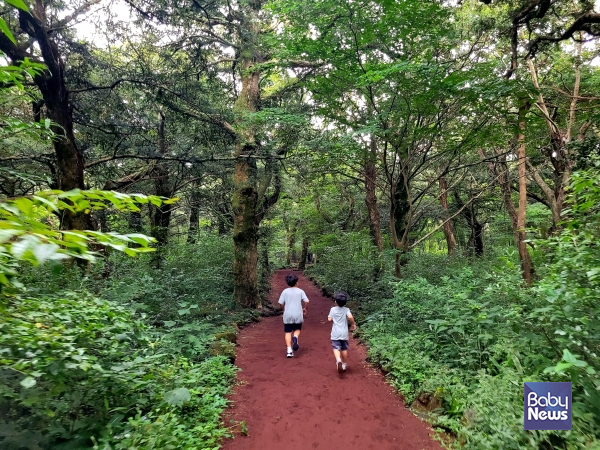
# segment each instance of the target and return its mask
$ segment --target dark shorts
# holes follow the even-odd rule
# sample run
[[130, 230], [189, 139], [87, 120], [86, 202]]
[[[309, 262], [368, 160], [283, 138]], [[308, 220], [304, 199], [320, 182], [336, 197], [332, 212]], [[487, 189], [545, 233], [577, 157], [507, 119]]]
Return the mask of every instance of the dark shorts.
[[284, 323], [284, 332], [287, 333], [291, 333], [296, 330], [301, 330], [302, 328], [302, 323], [292, 323], [288, 324]]
[[333, 349], [343, 351], [348, 350], [349, 346], [348, 340], [331, 340]]

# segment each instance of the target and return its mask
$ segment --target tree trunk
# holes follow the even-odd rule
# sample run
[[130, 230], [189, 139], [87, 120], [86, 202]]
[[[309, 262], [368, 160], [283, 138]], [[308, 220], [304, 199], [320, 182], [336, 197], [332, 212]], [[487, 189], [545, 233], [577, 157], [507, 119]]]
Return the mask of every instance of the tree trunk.
[[375, 187], [376, 173], [376, 155], [377, 149], [375, 140], [372, 136], [365, 163], [365, 186], [366, 196], [365, 200], [369, 216], [369, 220], [370, 232], [373, 243], [377, 248], [379, 252], [383, 251], [383, 245], [381, 231], [380, 216], [377, 206], [376, 185]]
[[457, 244], [454, 235], [451, 222], [447, 218], [449, 217], [448, 206], [447, 192], [448, 188], [447, 181], [444, 175], [439, 178], [440, 192], [440, 200], [441, 206], [444, 212], [443, 219], [445, 222], [443, 226], [443, 230], [446, 240], [448, 252], [449, 255], [455, 252], [457, 248]]
[[196, 243], [198, 238], [199, 220], [199, 206], [197, 202], [192, 198], [190, 208], [189, 225], [187, 243], [190, 244]]
[[566, 131], [560, 130], [551, 115], [556, 114], [549, 111], [540, 87], [536, 68], [533, 61], [529, 57], [527, 61], [533, 85], [538, 91], [537, 105], [542, 114], [549, 129], [550, 147], [542, 152], [548, 157], [554, 169], [554, 188], [552, 189], [541, 176], [536, 168], [527, 160], [527, 163], [531, 170], [533, 178], [544, 194], [552, 214], [552, 222], [551, 233], [558, 229], [565, 202], [566, 189], [571, 172], [574, 165], [573, 157], [570, 153], [568, 145], [571, 140], [577, 112], [577, 103], [580, 98], [581, 78], [581, 55], [583, 42], [580, 32], [579, 40], [576, 45], [575, 70], [575, 81], [570, 99], [569, 114]]
[[256, 161], [252, 158], [237, 158], [236, 163], [234, 181], [236, 189], [232, 197], [232, 205], [234, 213], [234, 226], [233, 230], [234, 250], [234, 263], [233, 267], [234, 281], [234, 295], [236, 303], [241, 306], [255, 308], [260, 305], [259, 291], [257, 281], [257, 270], [258, 256], [257, 252], [258, 228], [256, 221], [257, 192], [255, 183], [256, 169]]
[[231, 231], [231, 227], [233, 222], [233, 217], [231, 209], [231, 204], [223, 202], [218, 205], [216, 209], [217, 213], [217, 228], [218, 234], [222, 236], [227, 234]]
[[519, 119], [518, 128], [519, 126], [517, 151], [519, 182], [519, 207], [517, 217], [517, 229], [516, 229], [519, 253], [521, 261], [522, 273], [523, 278], [528, 285], [531, 285], [533, 269], [532, 262], [526, 244], [526, 233], [525, 229], [526, 223], [527, 192], [526, 163], [525, 126], [526, 126], [525, 117], [530, 105], [526, 103], [519, 108]]
[[300, 259], [298, 267], [299, 270], [305, 270], [306, 266], [306, 262], [308, 254], [308, 250], [309, 242], [307, 237], [303, 237], [302, 246], [302, 250]]
[[286, 267], [290, 267], [292, 263], [296, 261], [295, 247], [296, 237], [296, 228], [294, 224], [287, 230], [286, 249], [287, 249], [286, 254]]
[[453, 194], [457, 207], [462, 210], [461, 215], [466, 219], [467, 225], [471, 232], [467, 247], [470, 253], [473, 248], [473, 254], [478, 257], [484, 256], [484, 246], [483, 235], [484, 225], [479, 222], [477, 216], [475, 208], [472, 201], [466, 208], [459, 194], [453, 190]]
[[479, 222], [475, 221], [473, 225], [473, 229], [472, 230], [473, 234], [474, 246], [475, 256], [480, 257], [484, 256], [484, 246], [483, 235], [484, 227]]
[[[501, 190], [504, 205], [510, 218], [515, 244], [519, 251], [519, 255], [522, 267], [522, 275], [526, 282], [528, 278], [531, 280], [533, 269], [530, 256], [525, 243], [525, 231], [520, 232], [519, 223], [525, 224], [525, 210], [521, 211], [522, 196], [525, 195], [525, 207], [526, 205], [526, 183], [525, 172], [521, 177], [521, 173], [525, 171], [525, 163], [524, 120], [520, 119], [522, 114], [520, 108], [519, 115], [519, 133], [517, 137], [518, 146], [517, 151], [517, 156], [519, 163], [519, 212], [515, 207], [512, 201], [509, 171], [505, 154], [498, 155], [498, 163], [487, 163], [490, 171], [497, 181]], [[482, 159], [487, 158], [481, 149], [477, 151]], [[518, 217], [522, 212], [522, 218]]]
[[142, 231], [142, 218], [141, 211], [133, 211], [129, 213], [129, 219], [128, 224], [130, 229], [136, 233], [141, 233]]
[[241, 15], [241, 22], [238, 29], [239, 47], [238, 67], [240, 68], [242, 89], [234, 107], [236, 115], [236, 133], [234, 183], [234, 191], [232, 197], [232, 205], [234, 220], [233, 236], [234, 244], [234, 297], [237, 305], [253, 308], [261, 305], [257, 280], [257, 270], [258, 256], [257, 251], [259, 216], [258, 208], [259, 198], [257, 183], [257, 168], [254, 156], [257, 148], [254, 125], [246, 120], [246, 116], [258, 111], [260, 96], [260, 71], [254, 64], [262, 62], [258, 44], [260, 33], [260, 23], [259, 14], [261, 7], [261, 1], [253, 0], [242, 6]]
[[270, 268], [269, 249], [270, 233], [264, 233], [259, 239], [259, 249], [260, 274], [260, 291], [265, 292], [269, 290], [270, 283], [271, 267]]
[[[34, 76], [33, 80], [40, 91], [47, 110], [47, 118], [52, 121], [51, 129], [56, 134], [56, 138], [52, 140], [56, 156], [56, 187], [61, 190], [68, 191], [74, 189], [85, 189], [84, 174], [84, 158], [77, 146], [73, 130], [72, 107], [65, 81], [65, 66], [60, 54], [59, 47], [52, 39], [46, 20], [45, 4], [39, 0], [34, 7], [35, 13], [19, 10], [19, 21], [21, 29], [28, 34], [32, 42], [36, 42], [47, 70]], [[93, 230], [92, 220], [89, 214], [82, 213], [73, 213], [67, 210], [62, 210], [60, 218], [60, 229]], [[0, 41], [0, 49], [16, 64], [22, 62], [28, 55], [23, 49], [17, 46], [1, 32]]]
[[406, 264], [406, 255], [408, 247], [408, 234], [412, 219], [412, 206], [409, 198], [408, 185], [404, 172], [401, 168], [398, 182], [391, 187], [392, 191], [392, 197], [390, 219], [390, 229], [394, 246], [397, 251], [395, 257], [395, 275], [398, 279], [402, 277], [401, 267]]
[[[153, 217], [151, 231], [151, 236], [157, 240], [158, 247], [162, 247], [168, 242], [168, 231], [172, 210], [171, 205], [164, 205], [153, 208]], [[172, 194], [172, 190], [169, 181], [169, 173], [167, 168], [158, 163], [152, 172], [154, 180], [155, 191], [155, 195], [163, 197], [170, 198]], [[160, 155], [164, 155], [166, 151], [165, 124], [166, 120], [162, 111], [159, 115], [158, 146]]]
[[411, 209], [411, 205], [409, 200], [408, 191], [406, 184], [405, 178], [402, 174], [395, 186], [395, 189], [393, 195], [393, 211], [394, 225], [396, 232], [396, 236], [404, 248], [408, 237], [409, 219]]

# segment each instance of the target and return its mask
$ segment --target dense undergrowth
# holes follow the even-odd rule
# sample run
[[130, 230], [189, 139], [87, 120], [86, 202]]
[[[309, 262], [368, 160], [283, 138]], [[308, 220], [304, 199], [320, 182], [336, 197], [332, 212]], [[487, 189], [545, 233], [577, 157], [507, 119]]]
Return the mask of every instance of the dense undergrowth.
[[233, 382], [236, 370], [232, 363], [236, 325], [255, 318], [255, 312], [237, 310], [232, 301], [231, 240], [207, 234], [196, 245], [174, 246], [166, 250], [159, 269], [150, 255], [133, 260], [119, 254], [109, 255], [106, 266], [96, 265], [88, 275], [59, 265], [25, 271], [21, 279], [25, 289], [4, 293], [0, 299], [0, 425], [4, 438], [0, 445], [3, 450], [30, 449], [217, 449], [221, 439], [234, 424], [222, 424], [221, 414], [227, 403], [225, 396]]
[[[579, 172], [573, 178], [569, 221], [559, 235], [549, 240], [536, 242], [539, 278], [532, 288], [524, 287], [516, 262], [518, 257], [509, 251], [479, 259], [415, 253], [404, 268], [404, 279], [392, 281], [381, 277], [366, 280], [353, 273], [372, 273], [381, 264], [387, 266], [385, 273], [391, 272], [391, 258], [364, 251], [370, 245], [366, 235], [331, 235], [318, 244], [323, 257], [308, 271], [321, 285], [348, 290], [356, 301], [361, 337], [368, 343], [370, 359], [386, 371], [391, 382], [411, 404], [423, 392], [435, 409], [431, 417], [437, 427], [457, 435], [452, 445], [475, 449], [600, 448], [600, 307], [597, 300], [600, 296], [599, 210], [589, 198], [600, 198], [600, 178], [591, 172]], [[573, 385], [573, 431], [524, 431], [523, 383], [527, 381], [571, 381]]]

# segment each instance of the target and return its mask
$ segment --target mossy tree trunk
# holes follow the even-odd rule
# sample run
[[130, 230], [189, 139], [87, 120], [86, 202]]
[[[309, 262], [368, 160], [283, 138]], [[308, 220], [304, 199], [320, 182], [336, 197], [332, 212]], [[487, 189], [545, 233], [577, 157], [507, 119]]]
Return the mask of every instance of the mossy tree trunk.
[[307, 237], [303, 237], [302, 244], [302, 249], [301, 256], [299, 262], [298, 269], [301, 270], [305, 270], [306, 266], [306, 262], [308, 254], [309, 241]]
[[[37, 1], [30, 12], [19, 10], [19, 22], [21, 30], [28, 35], [31, 41], [36, 43], [41, 56], [36, 62], [42, 63], [48, 68], [44, 72], [36, 74], [33, 78], [34, 82], [41, 94], [47, 118], [52, 121], [51, 129], [56, 134], [56, 138], [52, 140], [56, 158], [56, 167], [51, 167], [56, 177], [55, 187], [61, 190], [85, 189], [84, 172], [84, 157], [76, 143], [73, 125], [73, 109], [70, 98], [70, 93], [66, 85], [65, 74], [65, 65], [60, 53], [59, 47], [52, 36], [53, 31], [48, 23], [45, 2]], [[90, 230], [94, 228], [89, 214], [81, 213], [73, 213], [67, 210], [62, 210], [60, 217], [60, 223], [61, 229]], [[14, 44], [4, 33], [0, 33], [0, 49], [14, 63], [18, 65], [27, 58], [31, 58], [24, 48]], [[35, 114], [36, 118], [42, 119], [41, 104], [37, 104]]]
[[291, 224], [286, 231], [286, 266], [291, 266], [292, 262], [295, 262], [296, 258], [295, 248], [296, 238], [296, 233], [297, 229], [295, 224]]
[[192, 196], [192, 200], [190, 206], [189, 224], [187, 242], [190, 244], [196, 243], [198, 239], [199, 221], [199, 206], [197, 202]]
[[402, 278], [401, 266], [405, 264], [406, 260], [405, 256], [408, 249], [408, 235], [410, 226], [412, 222], [412, 206], [409, 194], [409, 184], [407, 178], [403, 169], [401, 167], [399, 177], [396, 183], [391, 186], [391, 199], [390, 228], [393, 244], [396, 250], [395, 261], [395, 274], [397, 278]]
[[234, 297], [237, 304], [244, 307], [255, 308], [260, 306], [260, 301], [257, 276], [258, 254], [257, 250], [259, 225], [260, 221], [257, 216], [259, 203], [256, 156], [258, 151], [254, 125], [247, 120], [248, 116], [258, 110], [260, 97], [260, 70], [254, 66], [262, 61], [258, 43], [260, 32], [258, 14], [262, 5], [260, 1], [248, 1], [241, 13], [241, 22], [238, 29], [239, 53], [238, 65], [241, 73], [242, 88], [235, 104], [235, 111], [237, 119], [235, 124], [236, 132], [234, 183], [234, 191], [232, 196], [234, 256], [233, 272], [234, 276]]

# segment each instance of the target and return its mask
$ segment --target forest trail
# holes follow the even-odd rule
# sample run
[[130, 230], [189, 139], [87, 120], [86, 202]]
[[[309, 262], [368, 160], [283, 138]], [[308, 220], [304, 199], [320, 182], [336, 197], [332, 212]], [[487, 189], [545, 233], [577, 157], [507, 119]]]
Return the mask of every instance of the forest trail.
[[[231, 397], [234, 402], [233, 407], [224, 413], [225, 424], [230, 426], [230, 420], [245, 421], [248, 429], [248, 437], [236, 433], [235, 439], [225, 439], [223, 449], [228, 450], [303, 450], [374, 449], [381, 450], [442, 449], [441, 445], [432, 439], [433, 430], [404, 407], [401, 399], [385, 381], [383, 375], [366, 363], [366, 349], [351, 338], [350, 342], [348, 371], [343, 374], [337, 374], [330, 344], [331, 325], [326, 320], [333, 301], [324, 297], [315, 285], [297, 271], [299, 279], [298, 286], [305, 291], [310, 303], [299, 342], [300, 348], [291, 359], [286, 359], [282, 316], [266, 318], [243, 329], [239, 334], [236, 364], [243, 370], [238, 374], [239, 383]], [[280, 270], [274, 274], [269, 300], [276, 303], [282, 290], [286, 287], [284, 278], [292, 270]]]

